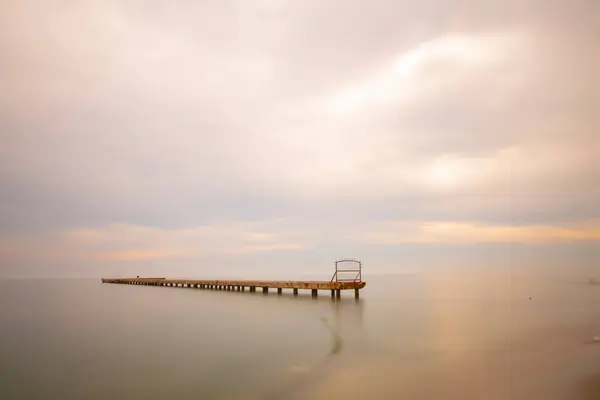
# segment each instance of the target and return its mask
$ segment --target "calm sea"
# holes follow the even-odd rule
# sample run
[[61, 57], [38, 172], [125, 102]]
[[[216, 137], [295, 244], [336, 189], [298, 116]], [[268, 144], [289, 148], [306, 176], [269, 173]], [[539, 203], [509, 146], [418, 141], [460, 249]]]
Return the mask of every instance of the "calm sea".
[[295, 299], [291, 294], [223, 292], [193, 289], [102, 284], [99, 279], [0, 280], [0, 399], [462, 399], [508, 400], [600, 399], [600, 343], [593, 340], [600, 332], [600, 285], [595, 285], [585, 273], [567, 271], [499, 272], [440, 269], [416, 274], [364, 276], [368, 283], [357, 303], [349, 291], [339, 302], [332, 302], [325, 292], [315, 301], [308, 292]]

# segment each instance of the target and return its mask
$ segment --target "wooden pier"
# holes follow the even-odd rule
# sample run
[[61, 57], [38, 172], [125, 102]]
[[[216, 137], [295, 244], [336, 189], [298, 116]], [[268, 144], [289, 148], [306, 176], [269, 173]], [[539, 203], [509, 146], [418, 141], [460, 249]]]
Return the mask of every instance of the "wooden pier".
[[272, 281], [250, 280], [200, 280], [178, 279], [156, 278], [102, 278], [103, 283], [157, 286], [218, 290], [243, 292], [247, 290], [254, 293], [258, 288], [264, 293], [268, 293], [270, 289], [276, 289], [278, 295], [281, 295], [284, 289], [292, 290], [293, 295], [297, 296], [299, 290], [310, 290], [313, 297], [317, 297], [320, 290], [330, 291], [332, 297], [340, 298], [342, 290], [354, 290], [356, 299], [359, 297], [359, 290], [366, 286], [366, 282], [362, 281]]
[[[298, 295], [298, 290], [310, 290], [313, 297], [317, 297], [319, 290], [330, 291], [332, 298], [340, 298], [342, 290], [354, 290], [355, 298], [359, 298], [359, 290], [366, 286], [366, 282], [362, 281], [362, 263], [354, 259], [345, 258], [335, 261], [335, 271], [330, 281], [274, 281], [252, 280], [207, 280], [173, 279], [149, 277], [143, 278], [138, 277], [134, 278], [102, 278], [103, 283], [157, 286], [189, 288], [232, 291], [245, 292], [243, 291], [256, 292], [258, 287], [266, 295], [270, 289], [276, 289], [278, 295], [282, 295], [283, 289], [291, 289], [294, 296]], [[349, 265], [354, 267], [340, 268], [340, 265]]]

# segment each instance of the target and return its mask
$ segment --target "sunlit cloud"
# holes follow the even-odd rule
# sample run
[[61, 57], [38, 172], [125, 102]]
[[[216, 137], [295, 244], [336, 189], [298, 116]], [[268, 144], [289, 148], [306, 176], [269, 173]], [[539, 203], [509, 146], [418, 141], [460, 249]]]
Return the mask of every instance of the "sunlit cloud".
[[379, 244], [419, 243], [444, 244], [469, 243], [473, 244], [480, 243], [546, 243], [569, 242], [584, 240], [600, 240], [600, 219], [575, 223], [562, 226], [540, 225], [513, 226], [507, 225], [493, 225], [482, 223], [458, 222], [394, 222], [384, 223], [370, 231], [365, 236], [370, 243]]
[[[430, 90], [430, 83], [442, 79], [450, 79], [458, 72], [468, 72], [474, 69], [485, 69], [500, 61], [517, 43], [518, 34], [513, 33], [503, 35], [474, 36], [450, 34], [429, 40], [400, 55], [395, 62], [383, 69], [383, 71], [368, 80], [345, 89], [331, 98], [326, 100], [324, 108], [334, 115], [341, 116], [382, 103], [394, 102], [397, 106], [411, 99], [418, 98], [422, 92]], [[436, 72], [433, 75], [428, 71], [432, 69]]]
[[92, 229], [73, 229], [64, 234], [65, 242], [92, 259], [129, 260], [152, 259], [176, 259], [182, 257], [200, 257], [212, 254], [228, 254], [265, 252], [283, 250], [298, 250], [308, 248], [306, 242], [295, 242], [277, 227], [283, 222], [275, 220], [255, 223], [237, 222], [226, 222], [216, 225], [179, 229], [171, 229], [134, 225], [119, 224]]

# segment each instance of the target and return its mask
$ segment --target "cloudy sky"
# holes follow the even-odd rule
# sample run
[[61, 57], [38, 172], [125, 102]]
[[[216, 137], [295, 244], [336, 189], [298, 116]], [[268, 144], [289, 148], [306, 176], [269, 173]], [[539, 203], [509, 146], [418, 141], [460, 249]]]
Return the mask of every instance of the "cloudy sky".
[[413, 270], [431, 265], [477, 263], [510, 267], [561, 260], [575, 264], [596, 264], [600, 234], [600, 2], [594, 0], [420, 1], [274, 0], [206, 1], [65, 1], [0, 0], [0, 276], [88, 276], [121, 275], [287, 277], [308, 271], [329, 277], [335, 258], [358, 257], [374, 272]]

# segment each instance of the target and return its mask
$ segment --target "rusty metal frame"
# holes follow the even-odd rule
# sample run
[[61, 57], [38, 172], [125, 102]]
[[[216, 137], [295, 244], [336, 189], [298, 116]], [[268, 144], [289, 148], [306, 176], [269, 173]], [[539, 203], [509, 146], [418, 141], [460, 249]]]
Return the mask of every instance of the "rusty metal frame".
[[[331, 282], [335, 281], [338, 282], [362, 282], [362, 261], [350, 258], [343, 258], [335, 261], [335, 271], [330, 281]], [[351, 279], [343, 279], [345, 278], [340, 279], [338, 272], [356, 272], [355, 278]], [[340, 263], [345, 263], [347, 262], [354, 263], [358, 265], [358, 267], [353, 269], [340, 269], [339, 266]]]

